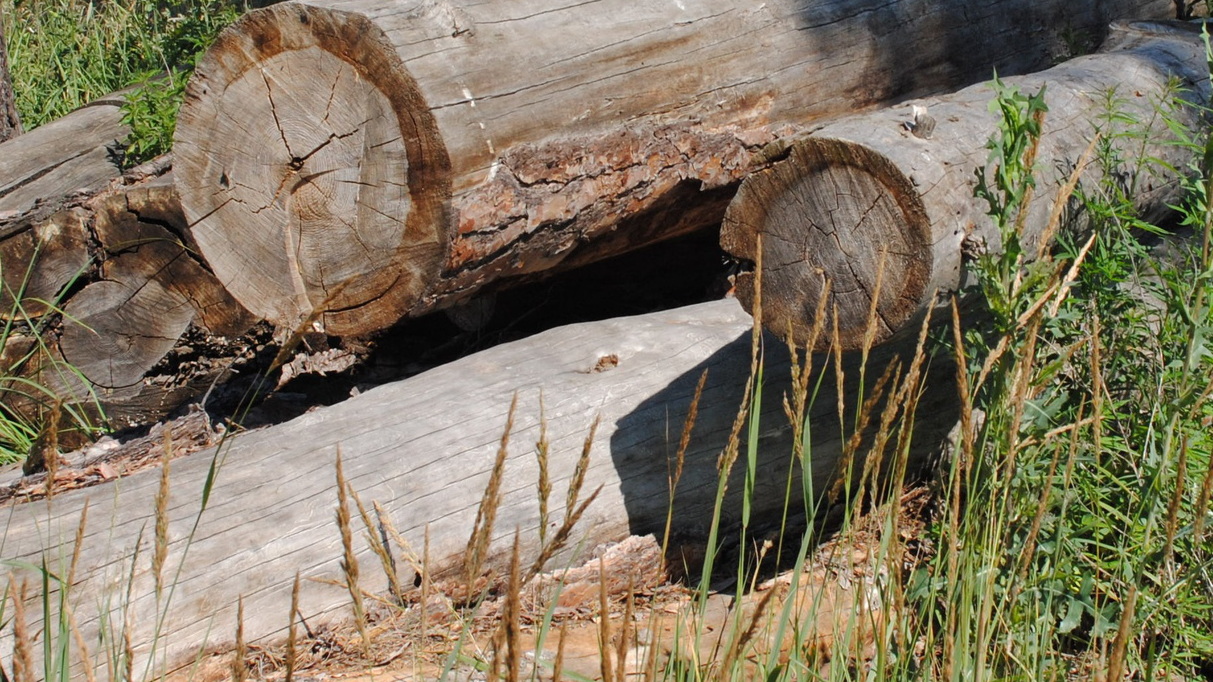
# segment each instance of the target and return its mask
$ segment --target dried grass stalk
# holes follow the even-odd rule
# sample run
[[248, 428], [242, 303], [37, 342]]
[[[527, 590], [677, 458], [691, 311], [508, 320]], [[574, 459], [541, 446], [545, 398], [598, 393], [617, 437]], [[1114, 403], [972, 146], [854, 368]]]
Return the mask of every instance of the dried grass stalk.
[[607, 581], [604, 561], [600, 555], [599, 560], [599, 645], [601, 677], [604, 682], [612, 682], [616, 679], [611, 658], [611, 643], [612, 637], [608, 597], [606, 585]]
[[1123, 672], [1129, 640], [1131, 639], [1132, 624], [1134, 619], [1135, 607], [1138, 594], [1137, 584], [1131, 584], [1123, 608], [1117, 633], [1113, 641], [1111, 653], [1109, 658], [1107, 680], [1112, 681], [1118, 681], [1123, 679]]
[[162, 593], [163, 583], [163, 568], [167, 557], [169, 522], [167, 510], [169, 501], [170, 481], [170, 464], [172, 449], [172, 436], [171, 427], [166, 426], [164, 430], [164, 449], [159, 484], [155, 499], [155, 517], [154, 548], [152, 560], [152, 570], [155, 583], [155, 590], [158, 601]]
[[567, 488], [565, 510], [566, 518], [577, 506], [577, 500], [584, 483], [585, 476], [589, 467], [591, 450], [601, 419], [601, 414], [597, 414], [592, 423], [586, 438], [572, 477]]
[[74, 612], [69, 605], [65, 605], [67, 613], [69, 625], [73, 638], [79, 651], [80, 662], [82, 667], [86, 682], [96, 682], [95, 666], [87, 643], [78, 627]]
[[540, 432], [536, 445], [536, 454], [538, 469], [538, 477], [537, 492], [539, 511], [539, 538], [541, 546], [545, 544], [547, 531], [550, 493], [552, 488], [550, 478], [549, 467], [550, 443], [548, 439], [544, 400], [542, 390], [539, 397], [540, 418], [539, 423]]
[[601, 484], [579, 507], [570, 514], [566, 514], [565, 520], [547, 545], [543, 546], [539, 554], [527, 572], [527, 581], [542, 571], [547, 562], [566, 545], [571, 535], [571, 532], [585, 511], [596, 498], [602, 489]]
[[67, 576], [66, 586], [69, 587], [75, 584], [75, 578], [84, 540], [84, 536], [86, 527], [90, 500], [86, 499], [82, 509], [73, 544], [73, 551]]
[[236, 626], [234, 651], [231, 666], [233, 682], [245, 682], [247, 675], [247, 648], [244, 638], [244, 618], [243, 597], [239, 596], [238, 601], [237, 622]]
[[[738, 636], [731, 640], [720, 670], [724, 679], [734, 679], [730, 670], [743, 655], [759, 630], [767, 608], [778, 590], [770, 589], [763, 596], [758, 603], [746, 629]], [[744, 679], [746, 675], [742, 675], [739, 679]]]
[[[374, 521], [361, 501], [360, 496], [350, 487], [349, 493], [354, 502], [366, 532], [365, 537], [373, 552], [379, 560], [382, 569], [388, 582], [389, 591], [396, 604], [402, 603], [402, 591], [398, 580], [395, 561], [390, 550], [390, 546], [386, 541], [386, 530], [383, 525], [381, 515], [378, 524]], [[377, 513], [382, 509], [376, 504]]]
[[51, 411], [43, 432], [33, 446], [41, 451], [38, 456], [42, 458], [46, 469], [46, 477], [45, 489], [48, 502], [53, 498], [57, 472], [60, 461], [58, 446], [58, 432], [61, 415], [62, 401], [56, 398], [51, 407]]
[[123, 678], [124, 682], [133, 682], [134, 678], [133, 674], [134, 654], [131, 638], [132, 625], [128, 620], [124, 625], [122, 637], [123, 643], [123, 650], [122, 654], [123, 662]]
[[368, 651], [370, 643], [368, 637], [365, 613], [359, 581], [359, 571], [358, 562], [352, 544], [352, 535], [348, 493], [349, 487], [344, 475], [341, 449], [338, 445], [335, 465], [338, 501], [336, 517], [340, 533], [343, 551], [341, 567], [345, 580], [345, 585], [350, 595], [355, 624], [363, 644], [364, 653]]
[[298, 607], [300, 587], [300, 573], [296, 572], [292, 587], [290, 611], [288, 617], [288, 628], [284, 662], [285, 674], [285, 682], [293, 682], [293, 677], [297, 664], [297, 634], [295, 626], [296, 615], [298, 611]]
[[616, 649], [616, 672], [618, 682], [623, 682], [628, 675], [627, 666], [627, 654], [629, 650], [633, 633], [632, 626], [634, 611], [634, 587], [629, 579], [629, 584], [625, 602], [625, 610], [621, 625], [621, 630]]
[[563, 665], [567, 628], [567, 622], [562, 622], [560, 627], [556, 655], [553, 663], [552, 682], [559, 682], [562, 676]]
[[33, 643], [29, 633], [25, 610], [25, 602], [27, 594], [27, 585], [23, 579], [18, 585], [15, 577], [10, 573], [9, 578], [10, 592], [13, 596], [13, 610], [12, 623], [14, 639], [13, 646], [13, 672], [14, 682], [35, 682], [32, 652]]
[[669, 543], [676, 491], [683, 473], [686, 453], [689, 447], [691, 433], [697, 418], [699, 405], [709, 371], [706, 367], [701, 374], [696, 386], [683, 427], [681, 436], [675, 458], [675, 467], [673, 472], [668, 475], [669, 505], [661, 544], [662, 558], [660, 569], [664, 574], [665, 569], [664, 562]]
[[478, 509], [476, 518], [466, 551], [467, 560], [465, 578], [467, 596], [471, 598], [475, 579], [480, 575], [491, 541], [496, 514], [501, 503], [503, 474], [508, 453], [509, 440], [513, 427], [518, 398], [515, 392], [508, 412], [507, 421], [487, 487]]
[[522, 586], [520, 564], [520, 534], [516, 528], [512, 547], [509, 580], [506, 596], [503, 623], [504, 636], [507, 655], [505, 663], [506, 667], [505, 678], [508, 682], [518, 682], [521, 665], [522, 652], [520, 619], [521, 615], [521, 596]]

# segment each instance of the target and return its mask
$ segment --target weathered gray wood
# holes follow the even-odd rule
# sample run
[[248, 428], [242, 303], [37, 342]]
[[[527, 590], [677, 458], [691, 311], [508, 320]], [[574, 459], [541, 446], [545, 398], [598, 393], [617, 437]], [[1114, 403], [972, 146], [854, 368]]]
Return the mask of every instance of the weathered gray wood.
[[748, 171], [750, 152], [798, 124], [988, 77], [992, 67], [1009, 74], [1044, 67], [1058, 54], [1068, 30], [1100, 39], [1109, 19], [1168, 16], [1167, 0], [947, 0], [803, 0], [662, 2], [541, 0], [455, 1], [302, 0], [251, 13], [221, 36], [199, 65], [187, 93], [176, 132], [177, 179], [184, 207], [205, 256], [238, 300], [258, 315], [288, 328], [320, 309], [322, 325], [334, 335], [380, 330], [406, 314], [460, 302], [484, 286], [610, 255], [634, 245], [717, 224], [734, 185]]
[[[500, 568], [515, 529], [519, 529], [526, 562], [538, 552], [537, 459], [541, 394], [551, 450], [552, 523], [562, 518], [566, 486], [594, 417], [602, 415], [581, 499], [603, 487], [574, 534], [574, 546], [584, 538], [587, 548], [634, 533], [661, 533], [669, 506], [667, 479], [695, 386], [705, 368], [709, 372], [674, 509], [675, 541], [703, 542], [716, 492], [717, 461], [739, 406], [750, 366], [751, 320], [732, 299], [660, 313], [569, 326], [494, 348], [263, 431], [238, 436], [217, 456], [220, 466], [207, 511], [197, 517], [212, 451], [173, 462], [168, 576], [179, 575], [161, 635], [162, 654], [175, 664], [186, 662], [208, 634], [212, 645], [231, 642], [236, 598], [244, 596], [246, 639], [282, 638], [294, 573], [303, 575], [301, 608], [311, 626], [349, 613], [347, 592], [311, 579], [339, 579], [341, 547], [335, 520], [334, 460], [340, 446], [347, 478], [365, 502], [380, 501], [418, 554], [428, 525], [432, 575], [462, 575], [463, 554], [515, 394], [518, 400], [489, 565]], [[8, 509], [5, 557], [30, 561], [70, 555], [73, 530], [85, 501], [91, 505], [75, 595], [78, 619], [89, 632], [96, 628], [94, 605], [122, 593], [138, 537], [143, 537], [132, 592], [133, 645], [146, 660], [155, 607], [148, 558], [158, 471], [148, 470], [111, 485], [56, 495], [51, 511], [42, 502]], [[780, 517], [792, 462], [790, 429], [779, 402], [790, 372], [779, 342], [767, 336], [765, 400], [761, 424], [755, 500], [756, 525]], [[831, 367], [811, 418], [814, 432], [810, 466], [819, 492], [836, 470], [841, 446]], [[919, 450], [929, 449], [955, 421], [950, 390], [931, 391], [918, 413], [925, 417], [916, 437]], [[744, 456], [734, 469], [723, 515], [725, 528], [737, 526]], [[357, 546], [365, 588], [383, 591], [386, 581], [360, 537]], [[936, 386], [947, 381], [946, 363], [936, 363]], [[186, 557], [186, 536], [196, 518], [199, 526]], [[889, 357], [874, 358], [869, 380]], [[800, 509], [800, 492], [793, 492], [793, 510]], [[412, 575], [402, 566], [402, 583], [410, 584]]]
[[11, 79], [8, 54], [5, 39], [4, 17], [0, 14], [0, 143], [19, 135], [23, 132], [19, 111], [16, 106], [15, 97]]
[[[885, 267], [877, 308], [877, 343], [914, 323], [928, 306], [946, 304], [963, 283], [963, 244], [998, 251], [1001, 241], [984, 201], [973, 197], [977, 169], [985, 167], [989, 152], [984, 143], [997, 131], [997, 116], [988, 109], [994, 93], [988, 86], [978, 85], [947, 95], [834, 121], [779, 152], [783, 159], [745, 179], [729, 208], [722, 227], [721, 245], [738, 258], [754, 261], [758, 234], [763, 235], [765, 322], [775, 331], [792, 329], [798, 342], [804, 342], [826, 281], [831, 282], [831, 311], [836, 307], [841, 340], [850, 349], [862, 346], [883, 253]], [[1038, 189], [1024, 225], [1027, 257], [1034, 258], [1041, 233], [1049, 221], [1058, 188], [1077, 164], [1107, 109], [1107, 93], [1114, 90], [1119, 110], [1141, 122], [1148, 143], [1143, 152], [1169, 163], [1172, 169], [1150, 164], [1139, 175], [1136, 165], [1144, 150], [1141, 137], [1117, 141], [1125, 160], [1119, 172], [1144, 218], [1158, 218], [1179, 198], [1175, 169], [1185, 170], [1196, 152], [1167, 142], [1173, 138], [1155, 109], [1163, 100], [1173, 77], [1194, 105], [1174, 112], [1178, 122], [1194, 129], [1201, 124], [1198, 108], [1209, 105], [1209, 81], [1198, 25], [1146, 22], [1117, 25], [1105, 49], [1037, 74], [1004, 79], [1025, 94], [1046, 88], [1047, 113], [1037, 155]], [[936, 125], [928, 137], [908, 131], [912, 105], [923, 106]], [[737, 277], [738, 297], [748, 306], [752, 298], [752, 274]], [[1096, 163], [1084, 171], [1082, 185], [1093, 189], [1101, 173]]]
[[98, 192], [121, 175], [118, 162], [122, 141], [128, 133], [128, 128], [121, 123], [120, 96], [115, 94], [97, 100], [63, 117], [0, 144], [0, 238], [11, 233], [10, 225], [38, 206], [47, 214], [57, 211], [73, 194]]

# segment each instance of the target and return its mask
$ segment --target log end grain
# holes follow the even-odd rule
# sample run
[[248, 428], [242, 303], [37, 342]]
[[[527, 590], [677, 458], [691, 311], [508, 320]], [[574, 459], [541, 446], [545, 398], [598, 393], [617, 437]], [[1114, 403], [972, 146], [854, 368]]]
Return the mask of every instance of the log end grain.
[[423, 292], [445, 262], [450, 189], [449, 158], [428, 105], [383, 31], [362, 15], [292, 3], [252, 12], [226, 31], [200, 62], [182, 106], [174, 144], [177, 186], [183, 208], [201, 251], [230, 292], [255, 315], [290, 328], [318, 312], [317, 324], [333, 335], [357, 334], [382, 328], [397, 320]]
[[[817, 307], [828, 281], [827, 322], [831, 327], [836, 316], [841, 344], [848, 349], [861, 347], [876, 298], [873, 342], [880, 342], [902, 327], [918, 310], [931, 278], [933, 258], [930, 227], [925, 209], [910, 179], [883, 155], [867, 147], [842, 140], [809, 138], [793, 143], [784, 159], [746, 179], [728, 210], [720, 234], [722, 246], [736, 258], [751, 262], [757, 261], [758, 235], [763, 235], [762, 276], [764, 325], [783, 334], [789, 330], [797, 344], [808, 343]], [[754, 272], [744, 272], [737, 276], [737, 296], [751, 313], [754, 303]], [[830, 334], [818, 336], [819, 349], [829, 345]]]
[[85, 223], [87, 213], [78, 207], [59, 211], [46, 221], [0, 241], [0, 281], [4, 282], [0, 296], [0, 319], [9, 320], [28, 321], [55, 309], [60, 301], [61, 294], [81, 276], [90, 264]]

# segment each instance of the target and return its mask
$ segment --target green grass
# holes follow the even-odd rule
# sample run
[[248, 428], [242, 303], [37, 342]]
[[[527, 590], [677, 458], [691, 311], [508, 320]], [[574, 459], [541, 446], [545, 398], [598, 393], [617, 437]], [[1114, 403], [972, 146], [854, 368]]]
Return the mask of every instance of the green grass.
[[[843, 519], [842, 542], [861, 524], [881, 529], [865, 546], [879, 570], [843, 616], [834, 616], [830, 651], [801, 646], [782, 652], [726, 651], [706, 662], [689, 646], [649, 673], [649, 678], [668, 680], [949, 680], [1202, 679], [1213, 664], [1213, 544], [1209, 536], [1213, 470], [1209, 376], [1213, 375], [1213, 259], [1211, 253], [1213, 145], [1207, 132], [1170, 127], [1204, 161], [1184, 171], [1189, 180], [1177, 210], [1184, 235], [1156, 253], [1144, 241], [1169, 232], [1136, 216], [1121, 170], [1143, 179], [1157, 161], [1135, 155], [1151, 122], [1133, 120], [1116, 111], [1114, 92], [1090, 154], [1105, 179], [1062, 189], [1044, 182], [1033, 162], [1036, 142], [1049, 120], [1041, 93], [1020, 93], [995, 81], [995, 110], [1003, 120], [977, 187], [1006, 248], [972, 263], [984, 314], [964, 321], [955, 310], [951, 331], [936, 338], [934, 362], [955, 358], [962, 413], [951, 455], [937, 473], [932, 511], [916, 563], [906, 567], [898, 506], [905, 453], [914, 435], [906, 431], [921, 385], [915, 362], [895, 376], [886, 395], [901, 419], [886, 424], [868, 454], [861, 477], [878, 496], [864, 500], [864, 485], [846, 491], [859, 501]], [[1072, 191], [1086, 224], [1049, 226], [1059, 233], [1059, 248], [1036, 259], [1021, 242], [1019, 218], [1036, 195], [1066, 201]], [[809, 628], [786, 603], [773, 623], [758, 625], [780, 636]], [[797, 379], [800, 394], [787, 397], [794, 429], [804, 421], [808, 382]], [[820, 538], [809, 532], [793, 569], [798, 576], [815, 564], [813, 546]], [[895, 465], [881, 488], [872, 461], [891, 457]], [[820, 491], [804, 491], [809, 523], [819, 514]], [[707, 596], [713, 553], [710, 547], [698, 598]], [[751, 562], [737, 565], [740, 586], [752, 577]], [[756, 622], [734, 621], [733, 642]], [[696, 639], [708, 633], [692, 618], [686, 626]], [[761, 369], [756, 371], [752, 402], [760, 397]], [[1173, 102], [1159, 102], [1158, 117], [1166, 118]], [[806, 595], [818, 614], [822, 592]], [[812, 461], [811, 438], [799, 460]], [[753, 431], [756, 414], [741, 408]], [[831, 359], [815, 359], [827, 372]]]
[[[56, 320], [65, 320], [69, 324], [75, 323], [63, 313], [61, 295], [74, 286], [76, 278], [68, 282], [52, 301], [31, 297], [26, 290], [33, 264], [38, 258], [39, 250], [35, 249], [32, 263], [17, 265], [24, 268], [21, 284], [13, 291], [7, 283], [0, 283], [6, 297], [11, 303], [0, 321], [0, 346], [6, 354], [4, 367], [0, 367], [0, 465], [24, 459], [40, 436], [57, 441], [60, 433], [75, 431], [92, 438], [100, 433], [104, 415], [88, 383], [73, 366], [57, 358], [48, 345], [48, 331]], [[5, 263], [0, 263], [0, 274], [4, 273]], [[51, 386], [67, 387], [58, 390]]]
[[[847, 394], [838, 418], [853, 434], [878, 423], [877, 434], [854, 440], [864, 447], [844, 452], [844, 485], [837, 491], [812, 490], [813, 441], [805, 417], [815, 398], [813, 376], [835, 371], [837, 355], [798, 354], [791, 396], [764, 396], [760, 346], [755, 343], [753, 375], [729, 445], [721, 455], [717, 507], [693, 607], [678, 616], [672, 650], [642, 671], [644, 680], [750, 680], [909, 681], [1206, 679], [1213, 662], [1213, 542], [1210, 538], [1213, 467], [1211, 452], [1213, 337], [1213, 209], [1213, 144], [1207, 132], [1169, 127], [1202, 161], [1187, 170], [1177, 236], [1136, 216], [1126, 178], [1146, 178], [1159, 162], [1144, 155], [1142, 139], [1157, 121], [1135, 121], [1116, 110], [1116, 93], [1109, 93], [1107, 114], [1091, 124], [1098, 135], [1089, 153], [1103, 180], [1049, 184], [1034, 163], [1036, 142], [1049, 123], [1042, 93], [1020, 93], [995, 80], [995, 110], [1003, 120], [977, 189], [1006, 248], [972, 262], [982, 314], [924, 325], [916, 353], [868, 394]], [[718, 565], [725, 531], [720, 525], [728, 472], [742, 466], [748, 496], [760, 402], [782, 397], [800, 445], [790, 458], [807, 487], [789, 491], [790, 509], [803, 511], [809, 529], [793, 541], [792, 593], [765, 608], [763, 617], [734, 612], [722, 636], [705, 613], [711, 584], [732, 572], [740, 604], [758, 577], [761, 550], [740, 557], [734, 567]], [[907, 539], [902, 504], [918, 397], [925, 389], [925, 366], [953, 360], [961, 417], [949, 455], [934, 474], [926, 530]], [[1018, 229], [1031, 201], [1075, 201], [1081, 220], [1047, 227], [1059, 237], [1054, 251], [1029, 252]], [[856, 550], [869, 558], [843, 609], [832, 609], [829, 586], [798, 580], [826, 564], [853, 566]], [[847, 503], [840, 528], [825, 534], [818, 521], [836, 491]], [[496, 643], [473, 667], [495, 671]], [[744, 500], [739, 542], [746, 546], [749, 520]], [[630, 623], [602, 626], [604, 643]], [[1166, 120], [1177, 92], [1155, 114]], [[603, 666], [604, 676], [624, 680], [617, 667]], [[701, 643], [722, 641], [706, 655]], [[1171, 248], [1150, 248], [1161, 237]], [[827, 645], [811, 634], [826, 631]]]
[[126, 119], [133, 131], [128, 144], [129, 166], [168, 150], [186, 78], [196, 59], [223, 27], [237, 19], [247, 6], [240, 0], [0, 0], [17, 106], [25, 129], [31, 129], [63, 116], [97, 98], [133, 85], [142, 85], [130, 98]]

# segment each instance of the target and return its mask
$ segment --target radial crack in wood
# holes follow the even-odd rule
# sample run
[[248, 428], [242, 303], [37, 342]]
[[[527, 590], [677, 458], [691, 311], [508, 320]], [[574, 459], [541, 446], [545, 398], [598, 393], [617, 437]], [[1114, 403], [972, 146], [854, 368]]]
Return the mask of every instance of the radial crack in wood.
[[[879, 280], [872, 340], [879, 343], [914, 324], [932, 305], [943, 304], [965, 284], [965, 244], [980, 243], [996, 253], [1002, 240], [988, 214], [988, 203], [974, 197], [975, 170], [985, 168], [989, 152], [985, 142], [997, 132], [997, 119], [990, 106], [995, 92], [982, 84], [947, 95], [836, 120], [779, 150], [773, 163], [744, 180], [724, 218], [720, 244], [737, 258], [754, 263], [759, 235], [763, 236], [763, 324], [804, 344], [827, 281], [831, 292], [826, 311], [837, 316], [840, 343], [849, 350], [863, 346]], [[1179, 198], [1178, 168], [1182, 172], [1194, 159], [1194, 149], [1173, 143], [1160, 109], [1174, 93], [1173, 78], [1185, 103], [1170, 114], [1179, 125], [1200, 126], [1199, 110], [1209, 104], [1209, 81], [1198, 27], [1176, 23], [1138, 22], [1114, 25], [1112, 37], [1099, 53], [1072, 60], [1041, 73], [1004, 79], [1006, 85], [1033, 94], [1046, 87], [1047, 112], [1036, 158], [1037, 189], [1024, 223], [1025, 258], [1033, 258], [1052, 213], [1056, 191], [1076, 166], [1098, 127], [1120, 150], [1122, 160], [1114, 170], [1142, 217], [1161, 217]], [[1125, 137], [1123, 120], [1114, 131], [1106, 124], [1109, 100], [1141, 129]], [[916, 109], [925, 109], [936, 123], [930, 136], [914, 135], [909, 124]], [[753, 271], [737, 277], [738, 297], [749, 307], [754, 301]], [[1080, 189], [1096, 190], [1102, 171], [1096, 163], [1082, 170]], [[1063, 215], [1076, 230], [1083, 216], [1072, 211]], [[832, 341], [827, 333], [817, 337], [822, 348]], [[1156, 160], [1139, 168], [1137, 158]]]
[[482, 293], [719, 224], [732, 190], [753, 168], [750, 153], [823, 117], [983, 79], [996, 64], [1002, 73], [1020, 73], [1049, 64], [1063, 47], [1061, 27], [1101, 38], [1110, 18], [1169, 16], [1167, 0], [1001, 0], [895, 1], [779, 0], [764, 3], [529, 0], [422, 2], [382, 0], [300, 0], [252, 12], [228, 30], [201, 60], [187, 93], [176, 132], [177, 180], [184, 208], [207, 260], [240, 302], [280, 327], [293, 328], [317, 311], [316, 327], [336, 336], [378, 332], [405, 316], [459, 304]]
[[[379, 27], [360, 15], [289, 4], [249, 15], [238, 31], [225, 32], [191, 84], [176, 140], [178, 184], [194, 236], [215, 272], [237, 298], [258, 315], [293, 326], [319, 308], [329, 312], [322, 321], [335, 335], [355, 330], [364, 316], [384, 327], [399, 316], [396, 311], [415, 300], [441, 267], [444, 247], [437, 229], [450, 189], [445, 152], [415, 86]], [[206, 97], [213, 89], [223, 96]]]

